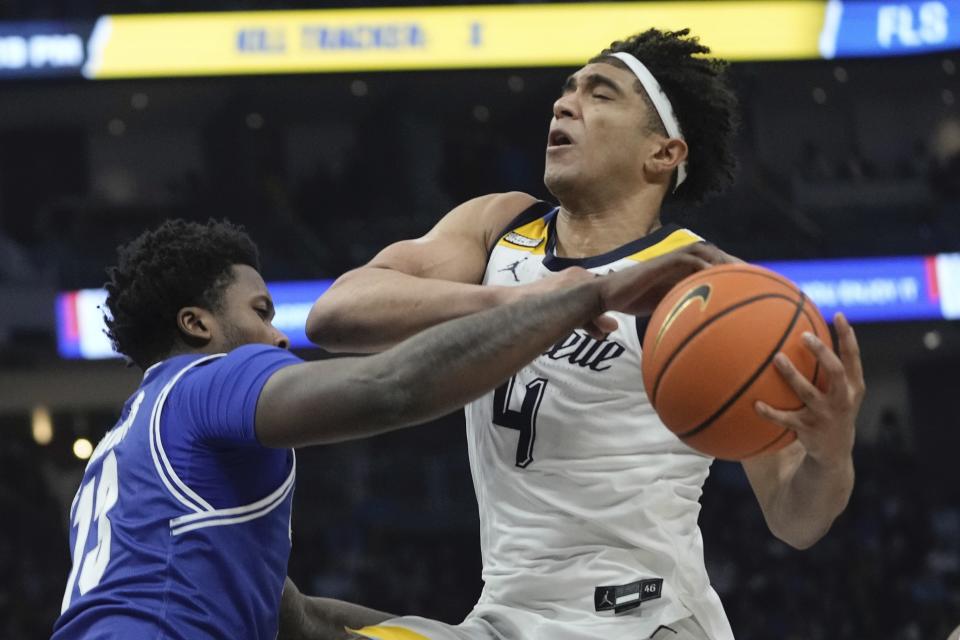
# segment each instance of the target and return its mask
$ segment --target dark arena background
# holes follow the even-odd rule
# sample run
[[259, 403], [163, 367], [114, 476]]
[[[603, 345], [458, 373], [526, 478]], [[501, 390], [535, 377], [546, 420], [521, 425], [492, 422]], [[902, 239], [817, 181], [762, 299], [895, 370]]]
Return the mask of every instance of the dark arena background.
[[[827, 536], [809, 551], [795, 551], [771, 536], [739, 464], [715, 462], [703, 494], [701, 518], [709, 573], [741, 640], [943, 640], [960, 622], [960, 409], [960, 2], [729, 1], [530, 5], [542, 15], [527, 34], [510, 18], [516, 5], [461, 5], [457, 27], [442, 21], [436, 3], [379, 16], [377, 2], [210, 0], [7, 0], [0, 3], [0, 551], [0, 640], [49, 638], [69, 571], [68, 512], [90, 449], [113, 423], [140, 374], [109, 355], [96, 306], [116, 246], [168, 217], [242, 222], [262, 249], [265, 279], [274, 286], [282, 329], [301, 328], [309, 304], [331, 279], [363, 263], [392, 241], [421, 235], [453, 205], [480, 194], [518, 189], [547, 198], [541, 179], [550, 108], [567, 74], [611, 41], [648, 28], [690, 28], [732, 64], [730, 74], [742, 103], [739, 177], [732, 191], [697, 210], [670, 210], [666, 214], [743, 259], [783, 269], [828, 312], [842, 308], [853, 321], [861, 342], [868, 386], [855, 449], [857, 482], [850, 505]], [[478, 522], [460, 413], [378, 439], [299, 451], [290, 575], [306, 593], [345, 599], [385, 610], [458, 622], [481, 592]], [[300, 342], [295, 351], [309, 360], [326, 356]], [[595, 21], [569, 17], [568, 9], [598, 13]], [[199, 24], [189, 12], [203, 10], [214, 17]]]

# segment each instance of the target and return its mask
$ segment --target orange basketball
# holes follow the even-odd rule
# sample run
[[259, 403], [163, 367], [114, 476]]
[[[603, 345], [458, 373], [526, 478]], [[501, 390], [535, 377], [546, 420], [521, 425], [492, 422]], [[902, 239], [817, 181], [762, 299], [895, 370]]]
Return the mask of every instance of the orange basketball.
[[772, 363], [778, 351], [785, 353], [805, 377], [822, 389], [824, 382], [815, 356], [803, 345], [802, 334], [810, 331], [828, 345], [832, 344], [829, 331], [816, 305], [790, 280], [765, 268], [744, 264], [732, 264], [709, 268], [680, 281], [664, 298], [653, 313], [643, 341], [642, 368], [644, 384], [651, 403], [666, 426], [691, 447], [717, 458], [739, 460], [782, 448], [794, 440], [796, 434], [760, 417], [753, 408], [758, 399], [779, 410], [801, 409], [803, 404]]

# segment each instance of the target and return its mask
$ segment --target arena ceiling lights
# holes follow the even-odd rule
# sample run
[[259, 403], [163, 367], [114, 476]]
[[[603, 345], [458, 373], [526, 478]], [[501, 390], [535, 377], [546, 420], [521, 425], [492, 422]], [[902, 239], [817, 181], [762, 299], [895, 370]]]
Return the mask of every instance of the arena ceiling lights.
[[258, 12], [127, 15], [104, 16], [92, 23], [0, 23], [0, 78], [81, 76], [92, 79], [441, 69], [576, 66], [616, 39], [650, 26], [666, 29], [689, 27], [720, 56], [734, 61], [809, 59], [860, 56], [887, 56], [960, 49], [960, 0], [934, 0], [901, 2], [821, 0], [699, 0], [674, 2], [555, 4]]

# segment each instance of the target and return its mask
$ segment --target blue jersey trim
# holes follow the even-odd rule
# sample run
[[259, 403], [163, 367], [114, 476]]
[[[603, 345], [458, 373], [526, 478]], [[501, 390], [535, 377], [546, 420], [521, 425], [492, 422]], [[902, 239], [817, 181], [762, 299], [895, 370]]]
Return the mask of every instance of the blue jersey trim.
[[295, 453], [291, 452], [293, 456], [292, 468], [288, 476], [278, 489], [264, 498], [253, 503], [243, 506], [185, 515], [170, 520], [171, 533], [175, 536], [194, 530], [206, 527], [226, 525], [250, 521], [268, 514], [284, 502], [286, 498], [293, 489], [296, 473], [296, 462]]
[[150, 443], [151, 453], [156, 470], [163, 484], [174, 498], [190, 510], [197, 513], [210, 512], [214, 511], [214, 507], [188, 487], [178, 476], [164, 451], [160, 431], [161, 418], [163, 406], [172, 388], [187, 371], [200, 364], [225, 356], [227, 354], [217, 354], [198, 359], [193, 361], [178, 371], [162, 389], [154, 405], [150, 425]]

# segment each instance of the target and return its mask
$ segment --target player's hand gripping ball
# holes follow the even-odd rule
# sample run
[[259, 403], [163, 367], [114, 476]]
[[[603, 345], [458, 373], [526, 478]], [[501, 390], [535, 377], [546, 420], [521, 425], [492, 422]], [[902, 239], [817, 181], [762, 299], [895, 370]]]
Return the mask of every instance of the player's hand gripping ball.
[[661, 301], [651, 317], [643, 342], [642, 365], [643, 380], [648, 397], [665, 425], [691, 447], [717, 458], [739, 460], [782, 448], [797, 438], [793, 432], [759, 416], [754, 407], [758, 400], [780, 410], [798, 410], [804, 405], [773, 364], [774, 357], [781, 352], [790, 358], [802, 375], [824, 391], [824, 378], [815, 355], [803, 345], [802, 333], [811, 332], [827, 345], [832, 344], [828, 327], [816, 306], [791, 280], [764, 268], [746, 264], [727, 264], [706, 269], [679, 282]]

